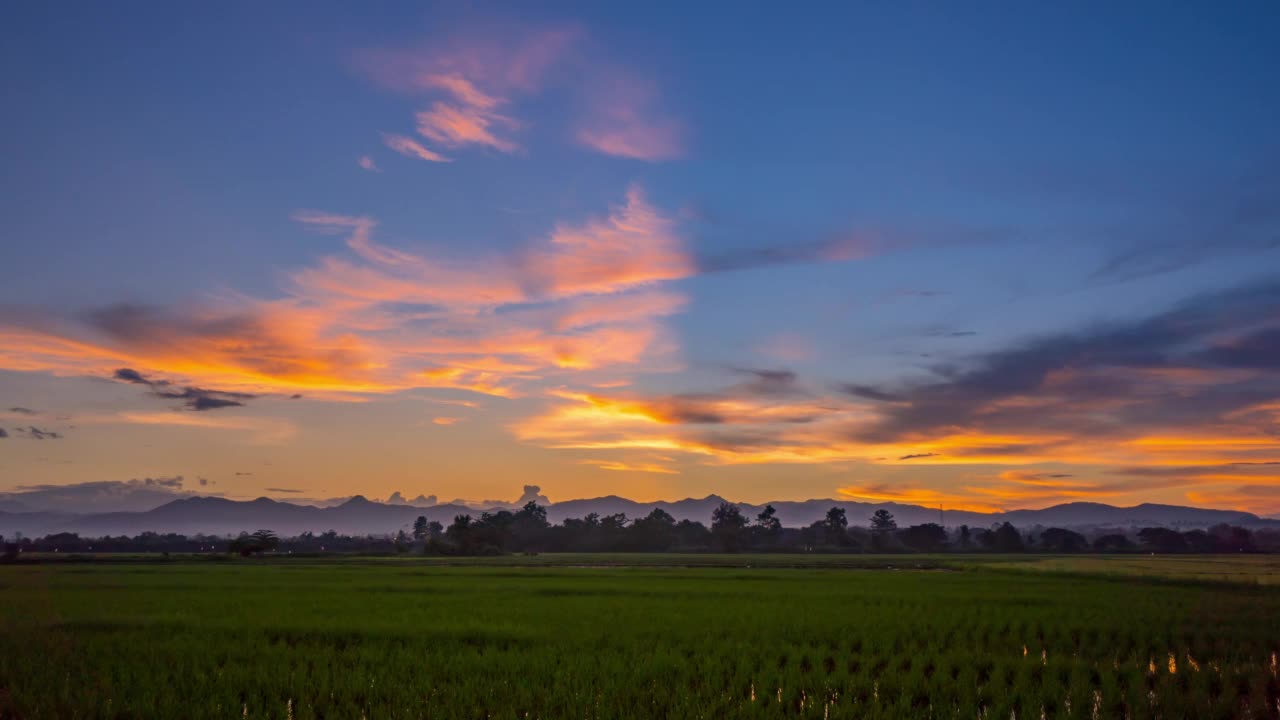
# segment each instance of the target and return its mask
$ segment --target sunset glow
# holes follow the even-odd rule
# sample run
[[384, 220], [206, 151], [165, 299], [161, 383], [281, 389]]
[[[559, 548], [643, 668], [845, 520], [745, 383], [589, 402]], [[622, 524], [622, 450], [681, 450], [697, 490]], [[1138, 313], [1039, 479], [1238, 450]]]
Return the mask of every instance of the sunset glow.
[[[901, 17], [858, 40], [780, 20], [768, 54], [714, 17], [669, 18], [598, 13], [506, 17], [454, 12], [447, 19], [346, 17], [330, 8], [301, 19], [267, 7], [261, 20], [243, 7], [220, 20], [220, 53], [192, 22], [151, 43], [154, 26], [122, 21], [90, 37], [72, 31], [8, 53], [5, 236], [0, 243], [0, 430], [0, 488], [180, 475], [204, 480], [204, 492], [245, 500], [262, 495], [504, 497], [532, 483], [556, 500], [617, 494], [645, 500], [718, 494], [749, 502], [832, 497], [989, 511], [1093, 500], [1123, 505], [1158, 501], [1280, 514], [1280, 196], [1273, 133], [1280, 119], [1270, 78], [1242, 54], [1189, 53], [1170, 35], [1171, 70], [1083, 57], [1075, 45], [986, 47], [956, 23], [918, 29]], [[913, 36], [944, 46], [926, 66], [899, 55]], [[810, 30], [840, 52], [810, 53]]]

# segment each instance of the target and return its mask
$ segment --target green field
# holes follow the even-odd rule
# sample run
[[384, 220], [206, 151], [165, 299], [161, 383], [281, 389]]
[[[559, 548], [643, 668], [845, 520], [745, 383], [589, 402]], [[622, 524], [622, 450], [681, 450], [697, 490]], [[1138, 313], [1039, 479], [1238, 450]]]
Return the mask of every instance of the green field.
[[1122, 568], [1072, 567], [1045, 560], [840, 556], [667, 556], [511, 556], [478, 562], [328, 559], [22, 564], [0, 568], [0, 717], [504, 718], [791, 717], [832, 718], [1143, 718], [1280, 718], [1280, 592], [1265, 584], [1277, 566], [1250, 559], [1219, 559], [1224, 563], [1257, 563], [1246, 582], [1199, 581], [1174, 559], [1141, 557], [1140, 575], [1119, 574]]

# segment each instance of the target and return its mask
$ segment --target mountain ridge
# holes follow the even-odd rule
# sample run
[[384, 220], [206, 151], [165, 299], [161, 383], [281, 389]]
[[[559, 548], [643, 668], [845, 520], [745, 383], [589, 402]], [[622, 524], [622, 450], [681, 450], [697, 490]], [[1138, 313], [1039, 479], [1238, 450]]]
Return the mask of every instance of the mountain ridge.
[[[358, 494], [337, 505], [310, 505], [263, 497], [245, 501], [213, 496], [181, 497], [146, 511], [118, 511], [101, 513], [31, 512], [0, 511], [0, 534], [36, 536], [59, 532], [76, 532], [84, 536], [133, 535], [143, 532], [224, 535], [267, 528], [284, 535], [334, 530], [342, 534], [383, 535], [409, 528], [418, 515], [448, 525], [455, 516], [509, 508], [507, 504], [476, 507], [454, 503], [426, 505], [379, 503]], [[817, 498], [799, 501], [777, 501], [769, 503], [734, 503], [751, 519], [767, 505], [774, 506], [779, 520], [787, 527], [805, 526], [822, 518], [832, 506], [844, 509], [851, 525], [866, 525], [873, 512], [883, 508], [894, 514], [901, 527], [935, 521], [951, 527], [964, 524], [980, 528], [1006, 521], [1020, 527], [1053, 526], [1076, 528], [1154, 526], [1189, 528], [1225, 523], [1256, 527], [1280, 527], [1280, 521], [1241, 511], [1147, 503], [1126, 507], [1089, 502], [1065, 503], [1041, 509], [1021, 509], [989, 513], [967, 510], [948, 510], [894, 502], [877, 503]], [[679, 520], [694, 520], [709, 525], [711, 512], [725, 499], [715, 493], [702, 498], [644, 502], [613, 495], [548, 503], [548, 520], [557, 524], [568, 518], [623, 513], [633, 520], [659, 508]]]

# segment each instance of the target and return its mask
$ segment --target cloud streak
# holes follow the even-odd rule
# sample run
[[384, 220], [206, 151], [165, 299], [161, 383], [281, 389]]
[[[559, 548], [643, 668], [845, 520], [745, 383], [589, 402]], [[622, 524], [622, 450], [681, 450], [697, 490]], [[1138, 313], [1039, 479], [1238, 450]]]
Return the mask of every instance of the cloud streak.
[[72, 318], [0, 315], [0, 368], [102, 377], [146, 387], [153, 396], [176, 401], [193, 414], [238, 407], [261, 395], [341, 400], [418, 388], [460, 390], [502, 397], [519, 397], [523, 386], [573, 374], [646, 367], [667, 367], [676, 347], [662, 320], [684, 308], [685, 296], [664, 286], [695, 271], [676, 223], [648, 202], [640, 187], [632, 187], [622, 203], [597, 216], [559, 224], [514, 252], [487, 258], [436, 258], [383, 245], [374, 238], [379, 226], [373, 218], [310, 210], [296, 212], [295, 219], [309, 229], [342, 238], [345, 249], [289, 274], [285, 297], [265, 301], [242, 297], [168, 309], [126, 304], [107, 306]]
[[388, 148], [404, 156], [421, 160], [440, 163], [450, 162], [450, 159], [431, 150], [412, 138], [397, 133], [383, 133], [383, 142]]
[[400, 135], [384, 136], [384, 142], [403, 155], [442, 162], [437, 147], [458, 151], [476, 147], [513, 155], [523, 150], [515, 135], [528, 125], [519, 116], [523, 102], [543, 96], [550, 87], [569, 96], [576, 111], [569, 133], [578, 145], [611, 157], [656, 162], [683, 157], [687, 133], [682, 122], [664, 108], [659, 86], [651, 77], [608, 60], [599, 47], [589, 42], [581, 28], [572, 26], [528, 29], [489, 24], [462, 29], [450, 37], [440, 38], [421, 48], [358, 52], [356, 63], [375, 83], [409, 96], [431, 98], [429, 104], [414, 114], [416, 132], [428, 145]]

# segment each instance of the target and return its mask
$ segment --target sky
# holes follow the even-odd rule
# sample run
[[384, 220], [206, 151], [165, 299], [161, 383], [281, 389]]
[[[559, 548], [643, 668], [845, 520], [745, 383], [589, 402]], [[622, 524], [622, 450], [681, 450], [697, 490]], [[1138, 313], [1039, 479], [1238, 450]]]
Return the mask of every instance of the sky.
[[747, 502], [827, 497], [996, 510], [1087, 500], [1123, 505], [1156, 501], [1280, 514], [1280, 10], [1274, 3], [834, 4], [800, 12], [772, 3], [230, 3], [77, 3], [10, 7], [0, 38], [0, 489], [181, 476], [189, 490], [237, 498], [432, 495], [441, 499], [506, 497], [533, 483], [553, 500], [616, 494], [644, 501], [716, 494]]

